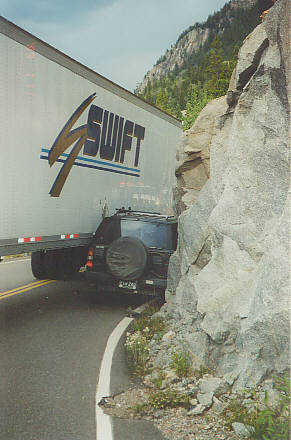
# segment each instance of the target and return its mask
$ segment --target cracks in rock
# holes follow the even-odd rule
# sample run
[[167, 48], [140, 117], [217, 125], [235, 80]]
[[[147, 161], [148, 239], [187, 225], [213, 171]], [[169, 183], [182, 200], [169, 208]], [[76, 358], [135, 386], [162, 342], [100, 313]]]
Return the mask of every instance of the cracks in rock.
[[200, 156], [198, 157], [196, 157], [190, 160], [187, 160], [176, 169], [175, 174], [176, 177], [180, 177], [181, 176], [183, 172], [191, 170], [202, 164], [202, 161]]
[[227, 97], [227, 103], [230, 108], [235, 107], [242, 92], [245, 87], [257, 70], [264, 51], [269, 47], [269, 39], [265, 38], [258, 49], [254, 56], [253, 60], [250, 66], [240, 73], [239, 74], [237, 83], [236, 90], [228, 92]]
[[191, 264], [196, 265], [201, 271], [210, 261], [212, 256], [211, 251], [211, 244], [210, 235], [208, 235], [205, 239], [204, 243], [197, 257], [193, 263]]
[[253, 62], [249, 67], [239, 74], [239, 77], [237, 86], [237, 90], [243, 90], [246, 85], [254, 74], [258, 68], [263, 52], [268, 48], [269, 44], [269, 40], [266, 38], [258, 49], [255, 55], [254, 56]]
[[280, 68], [273, 68], [271, 71], [271, 87], [276, 93], [282, 103], [283, 107], [284, 108], [288, 111], [289, 107], [287, 90], [288, 90], [286, 74], [286, 68], [284, 58], [283, 49], [283, 44], [280, 33], [280, 29], [277, 29], [277, 33], [278, 49], [279, 49], [281, 62], [280, 63]]
[[282, 104], [283, 108], [288, 109], [288, 99], [287, 92], [286, 94], [287, 88], [286, 79], [284, 74], [282, 74], [282, 68], [273, 68], [270, 73], [271, 81], [271, 86], [272, 90], [276, 93]]
[[[230, 109], [235, 107], [242, 92], [241, 90], [239, 91], [237, 90], [233, 91], [231, 90], [227, 92], [227, 103]], [[233, 111], [232, 112], [233, 114]]]
[[[227, 120], [232, 118], [234, 113], [234, 110], [232, 110], [228, 109], [226, 112], [217, 118], [218, 123], [218, 127], [216, 127], [220, 130], [224, 127]], [[228, 96], [227, 95], [227, 100], [228, 100]], [[229, 105], [228, 101], [227, 101], [227, 102]]]

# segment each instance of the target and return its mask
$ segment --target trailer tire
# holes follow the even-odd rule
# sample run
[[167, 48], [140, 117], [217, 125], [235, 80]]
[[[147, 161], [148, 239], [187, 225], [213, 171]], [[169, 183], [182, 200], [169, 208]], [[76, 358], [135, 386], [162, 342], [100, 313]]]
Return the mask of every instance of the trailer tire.
[[36, 279], [45, 279], [47, 276], [44, 263], [44, 252], [42, 251], [36, 251], [32, 253], [31, 258], [31, 267], [33, 275]]
[[32, 253], [31, 262], [31, 266], [32, 272], [35, 278], [40, 279], [48, 278], [49, 279], [56, 279], [58, 280], [70, 278], [79, 271], [80, 267], [85, 264], [88, 251], [87, 247], [78, 247], [74, 248], [70, 248], [49, 250], [45, 251], [36, 251]]
[[61, 277], [62, 268], [59, 263], [59, 261], [58, 250], [49, 250], [45, 252], [44, 257], [44, 265], [48, 280], [49, 279], [60, 279]]
[[146, 247], [139, 239], [131, 237], [120, 237], [111, 243], [106, 253], [106, 263], [109, 270], [114, 277], [121, 280], [136, 280], [142, 276], [147, 266], [148, 254]]
[[78, 252], [79, 248], [65, 248], [67, 249], [63, 249], [59, 256], [59, 263], [61, 268], [62, 266], [62, 279], [71, 278], [74, 274], [78, 273], [79, 270], [81, 266], [81, 260], [80, 256]]
[[87, 248], [83, 247], [75, 247], [73, 248], [64, 248], [60, 249], [50, 250], [45, 253], [44, 261], [47, 274], [48, 278], [60, 280], [68, 279], [77, 274], [82, 264], [85, 264], [86, 258], [88, 252]]

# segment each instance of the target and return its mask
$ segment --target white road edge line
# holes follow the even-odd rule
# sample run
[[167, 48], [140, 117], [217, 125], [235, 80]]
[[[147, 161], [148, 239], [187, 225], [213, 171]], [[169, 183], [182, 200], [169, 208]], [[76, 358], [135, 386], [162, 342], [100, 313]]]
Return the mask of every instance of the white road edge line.
[[20, 262], [26, 261], [30, 261], [30, 258], [26, 258], [24, 259], [9, 261], [4, 261], [6, 260], [1, 261], [0, 266], [1, 268], [1, 263], [4, 264], [8, 264]]
[[[102, 398], [110, 395], [110, 382], [112, 362], [114, 352], [123, 334], [134, 318], [125, 317], [115, 328], [109, 337], [107, 343], [103, 356], [99, 375], [99, 379], [97, 387], [95, 404], [96, 408], [96, 440], [113, 440], [112, 420], [110, 416], [106, 415], [98, 404]], [[133, 311], [139, 313], [145, 308], [145, 303], [142, 305]]]

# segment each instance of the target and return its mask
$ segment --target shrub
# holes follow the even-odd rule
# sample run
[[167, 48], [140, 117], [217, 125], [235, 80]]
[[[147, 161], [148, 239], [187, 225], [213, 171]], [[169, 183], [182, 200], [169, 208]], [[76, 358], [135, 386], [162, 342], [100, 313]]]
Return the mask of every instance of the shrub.
[[[266, 390], [264, 402], [265, 409], [258, 411], [254, 425], [254, 431], [251, 433], [250, 438], [258, 440], [288, 440], [290, 437], [290, 380], [286, 375], [283, 377], [275, 377], [275, 388], [280, 392], [279, 403], [274, 407], [270, 406], [268, 393]], [[256, 393], [253, 393], [256, 403], [257, 399]]]
[[249, 426], [250, 430], [249, 438], [256, 440], [288, 440], [290, 436], [290, 380], [286, 375], [282, 377], [275, 377], [274, 388], [280, 392], [278, 405], [270, 406], [268, 393], [266, 390], [263, 405], [259, 398], [258, 393], [254, 390], [247, 390], [247, 392], [252, 394], [253, 400], [247, 406], [243, 404], [242, 398], [235, 399], [226, 407], [223, 413], [225, 417], [227, 426], [230, 428], [233, 422], [239, 422]]

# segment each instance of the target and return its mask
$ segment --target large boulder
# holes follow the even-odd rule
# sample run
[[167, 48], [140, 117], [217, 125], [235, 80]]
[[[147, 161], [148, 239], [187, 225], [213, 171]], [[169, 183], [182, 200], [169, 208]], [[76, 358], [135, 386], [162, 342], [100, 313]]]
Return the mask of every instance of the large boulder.
[[222, 97], [209, 102], [201, 112], [195, 121], [194, 125], [188, 130], [183, 133], [177, 152], [177, 162], [176, 169], [177, 185], [174, 191], [175, 209], [178, 215], [191, 206], [192, 206], [199, 193], [209, 178], [210, 172], [210, 146], [213, 140], [213, 136], [216, 131], [217, 116], [225, 113], [227, 109], [227, 102], [226, 97]]
[[[177, 169], [178, 181], [176, 190], [177, 212], [182, 213], [179, 218], [179, 239], [178, 248], [170, 263], [168, 288], [164, 310], [180, 340], [186, 341], [197, 368], [202, 365], [208, 366], [236, 389], [253, 386], [272, 374], [282, 372], [289, 368], [289, 210], [288, 197], [289, 177], [288, 112], [289, 108], [287, 91], [289, 58], [288, 45], [288, 0], [278, 0], [265, 19], [246, 39], [240, 51], [237, 67], [232, 77], [227, 97], [209, 104], [190, 131], [184, 135], [183, 145], [179, 148]], [[210, 167], [207, 161], [210, 153]]]

